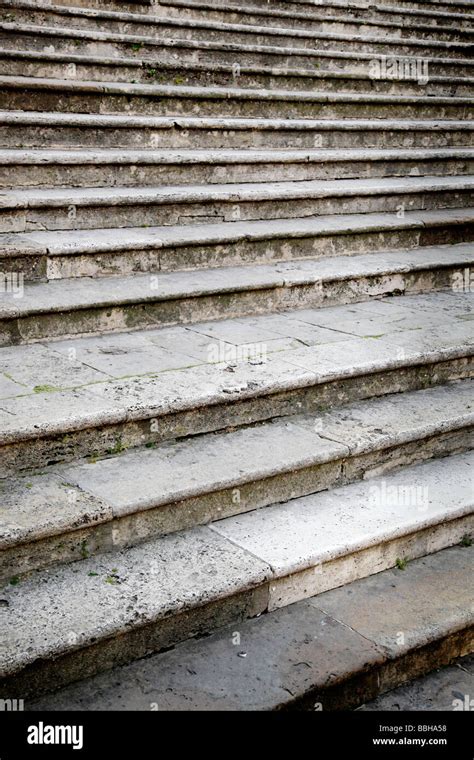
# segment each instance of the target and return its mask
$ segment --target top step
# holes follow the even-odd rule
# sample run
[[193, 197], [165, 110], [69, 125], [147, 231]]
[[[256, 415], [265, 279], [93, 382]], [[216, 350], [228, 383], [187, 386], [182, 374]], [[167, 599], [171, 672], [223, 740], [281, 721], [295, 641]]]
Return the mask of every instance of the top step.
[[146, 13], [125, 11], [121, 8], [91, 8], [64, 6], [60, 0], [53, 2], [26, 0], [0, 0], [0, 15], [6, 21], [37, 23], [47, 27], [55, 24], [85, 28], [107, 29], [138, 34], [160, 34], [160, 28], [164, 26], [163, 34], [179, 35], [182, 39], [187, 27], [195, 30], [206, 27], [212, 35], [230, 25], [237, 31], [242, 26], [250, 32], [265, 28], [270, 36], [279, 30], [302, 36], [312, 32], [333, 32], [351, 35], [365, 33], [384, 36], [389, 35], [402, 38], [417, 37], [428, 37], [432, 39], [470, 41], [474, 33], [473, 19], [469, 16], [461, 17], [440, 14], [434, 17], [415, 13], [407, 14], [401, 7], [386, 11], [375, 9], [345, 13], [340, 9], [328, 9], [309, 14], [291, 10], [276, 10], [271, 6], [264, 8], [250, 6], [244, 8], [235, 3], [225, 7], [217, 6], [208, 0], [197, 2], [186, 0], [181, 4], [168, 6], [154, 6], [152, 12]]
[[[369, 9], [380, 9], [398, 7], [404, 10], [411, 9], [418, 11], [433, 12], [472, 14], [474, 6], [471, 0], [379, 0], [375, 4], [367, 0], [351, 0], [347, 4], [337, 0], [234, 0], [233, 4], [243, 8], [252, 7], [266, 9], [283, 10], [293, 12], [302, 12], [313, 14], [320, 9], [335, 11], [363, 12]], [[119, 0], [61, 0], [63, 5], [82, 7], [96, 7], [126, 10], [141, 12], [156, 12], [162, 8], [177, 7], [188, 5], [187, 0], [127, 0], [123, 2]], [[229, 4], [223, 0], [212, 0], [213, 6], [226, 8]], [[202, 5], [199, 1], [194, 0], [194, 5]]]

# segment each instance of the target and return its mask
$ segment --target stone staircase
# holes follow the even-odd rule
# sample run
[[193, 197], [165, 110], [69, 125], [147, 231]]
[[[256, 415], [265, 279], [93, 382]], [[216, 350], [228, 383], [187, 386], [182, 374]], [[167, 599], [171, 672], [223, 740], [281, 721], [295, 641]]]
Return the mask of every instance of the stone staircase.
[[474, 245], [473, 165], [474, 6], [466, 0], [400, 0], [348, 3], [299, 0], [167, 0], [163, 2], [0, 0], [0, 453], [1, 699], [24, 698], [31, 709], [320, 709], [350, 708], [473, 649], [473, 458], [472, 305]]

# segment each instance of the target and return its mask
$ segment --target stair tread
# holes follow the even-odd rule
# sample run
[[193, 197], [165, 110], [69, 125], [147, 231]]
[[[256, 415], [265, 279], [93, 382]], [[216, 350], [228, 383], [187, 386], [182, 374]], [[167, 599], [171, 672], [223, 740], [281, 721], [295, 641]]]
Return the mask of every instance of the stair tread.
[[[249, 25], [236, 22], [214, 21], [210, 19], [193, 19], [192, 18], [139, 13], [135, 12], [111, 10], [104, 8], [92, 8], [65, 6], [60, 4], [31, 2], [27, 0], [13, 0], [13, 2], [4, 2], [3, 7], [11, 8], [28, 9], [52, 13], [59, 13], [66, 16], [81, 16], [90, 19], [101, 19], [113, 21], [126, 21], [158, 26], [170, 24], [177, 27], [205, 28], [222, 30], [232, 28], [240, 31]], [[257, 28], [259, 32], [263, 29], [272, 31], [276, 29], [278, 34], [286, 30], [290, 35], [294, 31], [303, 32], [299, 36], [309, 36], [305, 28], [295, 27], [287, 27], [283, 24], [285, 19], [307, 20], [312, 23], [320, 21], [325, 24], [332, 22], [343, 24], [350, 23], [363, 25], [401, 26], [401, 24], [384, 19], [373, 19], [369, 17], [355, 18], [349, 15], [345, 16], [330, 16], [322, 12], [320, 17], [288, 11], [275, 10], [270, 7], [259, 8], [251, 5], [245, 7], [232, 5], [220, 7], [206, 3], [188, 3], [181, 6], [193, 9], [199, 9], [241, 13], [248, 17], [254, 15], [282, 18], [282, 26], [278, 27], [252, 23], [252, 27]], [[427, 25], [423, 28], [429, 28], [435, 33], [440, 29], [440, 25]], [[398, 12], [404, 13], [404, 9], [389, 8], [391, 13]], [[414, 32], [420, 28], [421, 24], [417, 23], [412, 27]], [[404, 23], [403, 29], [411, 28], [410, 24]], [[465, 14], [462, 18], [473, 20], [469, 15]], [[448, 15], [440, 13], [436, 18]], [[452, 31], [453, 27], [441, 27]], [[380, 12], [381, 8], [376, 6], [376, 11]]]
[[[240, 77], [247, 75], [260, 75], [278, 79], [305, 78], [309, 80], [333, 80], [355, 82], [364, 81], [372, 88], [379, 82], [392, 87], [413, 84], [420, 86], [416, 77], [406, 81], [393, 78], [373, 77], [369, 71], [344, 71], [321, 68], [317, 69], [299, 66], [286, 67], [282, 66], [264, 66], [256, 64], [243, 64], [240, 68]], [[105, 66], [118, 69], [125, 67], [132, 68], [140, 74], [146, 74], [152, 79], [153, 67], [147, 59], [121, 57], [120, 58], [38, 50], [10, 49], [0, 49], [0, 59], [18, 59], [43, 65], [47, 63], [59, 63], [66, 66], [73, 63], [79, 66]], [[211, 77], [215, 73], [226, 74], [236, 80], [234, 68], [230, 63], [184, 61], [172, 62], [159, 62], [159, 76], [169, 71], [176, 72], [178, 67], [181, 75], [200, 73]], [[449, 86], [459, 86], [465, 89], [474, 83], [474, 77], [449, 74], [430, 74], [429, 85], [438, 84]], [[245, 89], [255, 90], [257, 86], [253, 84]], [[429, 92], [429, 97], [434, 96]]]
[[214, 200], [229, 202], [245, 201], [282, 200], [339, 196], [362, 196], [376, 194], [389, 195], [395, 193], [423, 192], [449, 190], [471, 190], [474, 186], [474, 175], [450, 176], [391, 177], [355, 179], [233, 183], [218, 184], [145, 187], [39, 188], [11, 189], [0, 191], [0, 209], [15, 208], [37, 208], [51, 206], [97, 206], [106, 205], [195, 202]]
[[[404, 571], [390, 569], [251, 620], [238, 623], [241, 646], [235, 646], [235, 625], [228, 625], [210, 636], [181, 643], [171, 651], [163, 652], [72, 685], [52, 695], [30, 702], [29, 710], [149, 710], [155, 704], [162, 710], [240, 710], [269, 711], [289, 705], [314, 692], [311, 707], [317, 701], [327, 708], [326, 692], [334, 685], [355, 681], [370, 670], [379, 671], [383, 663], [391, 664], [394, 659], [442, 639], [471, 623], [467, 612], [471, 601], [466, 580], [472, 573], [473, 549], [453, 547], [409, 563]], [[403, 642], [394, 635], [394, 631], [403, 631], [405, 635]]]
[[72, 126], [135, 127], [172, 128], [176, 127], [211, 129], [292, 129], [327, 131], [338, 129], [351, 131], [358, 130], [394, 130], [411, 131], [415, 130], [444, 131], [474, 131], [474, 122], [463, 120], [395, 119], [294, 119], [223, 117], [209, 117], [142, 115], [62, 112], [10, 111], [0, 110], [0, 124], [23, 124], [35, 126], [57, 125]]
[[[467, 267], [474, 262], [474, 243], [467, 242], [453, 245], [433, 246], [408, 250], [333, 257], [316, 260], [300, 260], [270, 264], [253, 265], [149, 274], [137, 274], [104, 278], [76, 278], [24, 283], [21, 299], [12, 294], [0, 296], [0, 319], [81, 309], [140, 302], [154, 302], [172, 299], [271, 288], [292, 287], [297, 285], [321, 283], [370, 276], [411, 272], [440, 267]], [[150, 282], [153, 276], [157, 277], [156, 286]]]
[[[6, 397], [2, 402], [0, 443], [5, 444], [113, 422], [136, 420], [202, 406], [252, 398], [294, 388], [406, 366], [469, 355], [473, 329], [467, 321], [472, 300], [471, 294], [449, 292], [420, 296], [399, 296], [381, 301], [320, 309], [307, 309], [280, 313], [277, 326], [272, 327], [272, 316], [224, 320], [181, 327], [164, 328], [50, 343], [46, 348], [23, 346], [0, 349], [3, 362], [11, 359]], [[221, 341], [237, 346], [255, 343], [269, 345], [267, 361], [252, 364], [245, 360], [231, 373], [226, 370], [227, 362], [209, 364], [209, 344]], [[300, 322], [320, 328], [309, 345], [298, 339]], [[19, 393], [12, 397], [11, 381], [21, 384]], [[101, 354], [110, 352], [118, 357], [100, 361]], [[346, 340], [334, 340], [334, 332], [346, 334]], [[57, 392], [41, 392], [44, 385], [52, 385]], [[76, 362], [71, 361], [68, 350], [76, 349]], [[84, 376], [84, 370], [95, 370], [95, 377]], [[60, 365], [58, 355], [62, 350], [67, 356]], [[274, 350], [269, 343], [276, 341]]]
[[[409, 468], [383, 479], [386, 483], [426, 485], [432, 501], [428, 515], [409, 507], [379, 505], [373, 495], [374, 481], [345, 487], [336, 506], [319, 504], [328, 496], [319, 494], [284, 505], [252, 513], [258, 520], [268, 512], [267, 528], [277, 525], [266, 541], [260, 526], [250, 523], [239, 531], [235, 521], [251, 519], [252, 515], [224, 520], [217, 526], [198, 528], [165, 537], [104, 557], [87, 559], [43, 573], [39, 572], [18, 584], [5, 588], [1, 595], [6, 599], [7, 635], [0, 654], [3, 674], [9, 674], [45, 658], [55, 657], [113, 636], [254, 587], [291, 572], [291, 568], [314, 567], [337, 556], [343, 556], [443, 522], [453, 520], [472, 511], [472, 495], [461, 479], [460, 472], [468, 472], [467, 460], [462, 455], [454, 460], [447, 459], [420, 465], [409, 476]], [[288, 526], [282, 531], [275, 510], [293, 510], [291, 522], [292, 547], [288, 547]], [[456, 604], [457, 617], [468, 621], [471, 613]], [[278, 565], [275, 560], [279, 551], [287, 558]], [[256, 555], [248, 550], [249, 544], [258, 551]], [[51, 624], [52, 607], [54, 611], [54, 628]], [[273, 565], [259, 555], [270, 558]], [[274, 540], [272, 551], [267, 548]]]
[[15, 233], [0, 233], [0, 258], [21, 254], [47, 254], [52, 256], [79, 253], [161, 248], [166, 246], [205, 243], [232, 242], [241, 239], [270, 239], [284, 236], [301, 237], [309, 235], [340, 234], [376, 230], [422, 228], [426, 225], [460, 224], [473, 222], [474, 218], [474, 209], [443, 209], [428, 211], [406, 211], [402, 219], [391, 213], [374, 213], [320, 216], [295, 219], [275, 219], [240, 222], [225, 222], [206, 224], [173, 225], [143, 228], [111, 228], [88, 230], [74, 230], [42, 231]]
[[120, 82], [111, 82], [3, 75], [0, 78], [0, 86], [8, 88], [21, 88], [44, 89], [50, 91], [67, 89], [71, 94], [82, 91], [87, 93], [120, 94], [160, 97], [170, 96], [187, 98], [223, 100], [231, 97], [242, 100], [283, 101], [303, 101], [327, 103], [343, 102], [348, 103], [364, 103], [385, 104], [389, 103], [438, 105], [472, 105], [472, 98], [463, 96], [413, 95], [374, 93], [354, 93], [299, 90], [286, 90], [209, 86], [164, 85]]
[[277, 163], [318, 162], [375, 161], [392, 160], [409, 161], [435, 158], [469, 159], [474, 157], [474, 148], [460, 147], [448, 147], [446, 148], [395, 148], [313, 149], [185, 149], [125, 149], [104, 148], [100, 149], [90, 148], [61, 150], [61, 149], [12, 149], [0, 148], [0, 165], [20, 164], [24, 165], [71, 164], [116, 164], [136, 163], [141, 164], [195, 164], [200, 163], [213, 164], [226, 163], [230, 164], [245, 163]]
[[[82, 461], [54, 468], [49, 472], [9, 478], [2, 482], [4, 505], [0, 523], [1, 531], [0, 550], [76, 530], [87, 524], [97, 524], [175, 502], [177, 509], [186, 509], [178, 502], [317, 465], [392, 448], [472, 425], [474, 418], [472, 403], [473, 382], [463, 381], [452, 385], [355, 403], [323, 413], [299, 415], [229, 432], [212, 433], [159, 445], [155, 448], [141, 448], [124, 452], [118, 456], [99, 459], [93, 464]], [[337, 514], [343, 493], [355, 494], [368, 492], [366, 483], [355, 484], [292, 500], [286, 504], [262, 509], [219, 522], [215, 527], [229, 538], [254, 541], [259, 533], [250, 526], [258, 525], [266, 539], [261, 540], [260, 551], [269, 551], [278, 544], [294, 558], [293, 551], [283, 540], [287, 522], [294, 520], [293, 529], [286, 534], [294, 536], [301, 521], [300, 545], [304, 543], [307, 526], [315, 525], [320, 527], [310, 532], [312, 546], [321, 527], [318, 546], [326, 540], [342, 540], [341, 533], [330, 535], [321, 524], [331, 512]], [[466, 508], [459, 493], [469, 494], [468, 463], [473, 455], [461, 455], [453, 507]], [[432, 516], [437, 498], [447, 498], [442, 487], [433, 494], [420, 494], [419, 515]], [[248, 510], [223, 504], [211, 515], [214, 520]], [[392, 481], [409, 483], [404, 476], [391, 475]], [[265, 558], [275, 570], [276, 559]], [[258, 554], [258, 547], [248, 545], [248, 550]], [[354, 540], [356, 532], [348, 531]], [[315, 502], [318, 508], [312, 515]]]
[[[165, 19], [159, 18], [154, 22], [156, 26], [171, 26], [176, 28], [178, 37], [171, 40], [162, 40], [150, 35], [88, 29], [77, 27], [37, 25], [20, 22], [0, 22], [0, 29], [13, 32], [34, 32], [41, 35], [115, 41], [120, 42], [142, 42], [143, 44], [160, 45], [164, 42], [178, 44], [198, 41], [200, 48], [212, 43], [179, 38], [179, 28], [199, 29], [232, 34], [264, 35], [270, 39], [268, 45], [261, 46], [263, 50], [276, 47], [271, 45], [271, 37], [286, 38], [284, 37], [306, 40], [331, 40], [339, 42], [381, 43], [380, 35], [368, 34], [349, 34], [270, 26], [264, 26], [208, 21], [181, 20], [174, 18]], [[449, 50], [458, 49], [467, 53], [472, 49], [472, 43], [458, 41], [425, 39], [413, 37], [388, 36], [383, 38], [383, 43], [390, 46], [419, 47], [429, 47]], [[281, 49], [299, 51], [298, 47], [285, 48], [281, 45]]]
[[[441, 17], [452, 18], [456, 20], [474, 21], [472, 15], [467, 13], [457, 13], [453, 11], [442, 11], [417, 8], [409, 9], [395, 5], [391, 6], [374, 3], [363, 3], [359, 4], [355, 3], [319, 2], [313, 5], [312, 12], [319, 10], [322, 14], [326, 8], [331, 8], [363, 10], [369, 10], [387, 13], [401, 13], [409, 15], [419, 15], [436, 18]], [[305, 14], [297, 10], [297, 6], [290, 10], [281, 10], [270, 7], [250, 5], [241, 6], [230, 3], [222, 6], [219, 10], [232, 12], [237, 11], [252, 14], [275, 16], [286, 18], [298, 18], [312, 20], [313, 14]], [[208, 2], [191, 2], [166, 2], [167, 7], [216, 9], [215, 5]], [[364, 17], [356, 17], [362, 24], [365, 19]], [[323, 22], [326, 16], [322, 15]], [[348, 19], [354, 18], [348, 15]]]

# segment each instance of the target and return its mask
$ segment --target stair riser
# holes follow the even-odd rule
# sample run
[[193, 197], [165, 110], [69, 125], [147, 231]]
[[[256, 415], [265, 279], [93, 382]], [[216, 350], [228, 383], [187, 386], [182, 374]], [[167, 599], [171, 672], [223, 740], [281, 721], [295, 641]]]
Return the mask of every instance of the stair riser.
[[[159, 39], [177, 38], [209, 41], [214, 40], [230, 41], [235, 43], [277, 45], [301, 47], [319, 47], [320, 41], [310, 35], [320, 34], [335, 34], [358, 35], [397, 38], [403, 40], [402, 45], [410, 45], [410, 38], [429, 41], [446, 40], [454, 42], [473, 42], [474, 32], [470, 29], [462, 29], [454, 28], [446, 30], [437, 26], [426, 27], [424, 23], [414, 24], [408, 19], [398, 25], [366, 24], [362, 19], [346, 22], [342, 20], [315, 22], [312, 28], [305, 25], [299, 27], [292, 23], [288, 24], [285, 19], [280, 19], [270, 25], [265, 18], [257, 19], [244, 13], [248, 30], [222, 30], [205, 27], [209, 17], [201, 12], [194, 12], [194, 25], [189, 27], [185, 24], [168, 22], [169, 17], [185, 22], [190, 16], [162, 14], [162, 21], [157, 23], [141, 22], [138, 18], [132, 20], [104, 18], [35, 9], [0, 8], [0, 21], [7, 23], [11, 21], [17, 24], [22, 24], [106, 32], [131, 35], [149, 36]], [[224, 23], [242, 25], [241, 15], [237, 15], [232, 19], [223, 18]], [[253, 30], [258, 26], [268, 27], [268, 33], [257, 33]], [[274, 32], [283, 28], [288, 33], [283, 36]], [[386, 22], [393, 22], [392, 17], [387, 15]]]
[[108, 93], [49, 89], [39, 85], [34, 86], [4, 87], [0, 92], [0, 108], [14, 110], [54, 111], [65, 112], [139, 114], [161, 116], [205, 116], [271, 118], [296, 118], [315, 119], [356, 118], [369, 119], [380, 118], [409, 119], [414, 118], [471, 120], [474, 114], [474, 107], [468, 103], [430, 103], [425, 101], [398, 102], [342, 101], [325, 102], [309, 100], [269, 99], [250, 92], [243, 97], [216, 98], [211, 96], [191, 97], [178, 94], [165, 95]]
[[474, 132], [466, 130], [389, 130], [366, 129], [342, 130], [337, 128], [325, 130], [280, 129], [221, 129], [190, 128], [174, 129], [132, 128], [68, 127], [59, 125], [50, 127], [34, 126], [0, 126], [0, 146], [8, 148], [23, 147], [74, 148], [89, 147], [96, 148], [119, 147], [130, 148], [255, 148], [289, 149], [294, 148], [415, 148], [472, 147]]
[[323, 704], [325, 710], [352, 710], [371, 701], [381, 694], [406, 684], [444, 666], [450, 665], [458, 658], [471, 654], [474, 648], [474, 635], [471, 626], [437, 641], [432, 641], [426, 646], [417, 648], [402, 657], [390, 661], [378, 668], [359, 674], [346, 682], [328, 685], [324, 690], [311, 690], [300, 699], [294, 700], [280, 709], [304, 711], [314, 711], [315, 704]]
[[467, 97], [474, 94], [474, 79], [464, 82], [440, 82], [433, 79], [424, 84], [409, 80], [375, 79], [368, 76], [357, 78], [343, 78], [336, 76], [304, 76], [269, 73], [250, 73], [240, 70], [239, 76], [235, 76], [230, 68], [225, 71], [220, 71], [215, 68], [205, 70], [186, 68], [183, 64], [160, 66], [158, 70], [151, 66], [89, 63], [74, 65], [70, 62], [30, 61], [22, 58], [14, 59], [4, 56], [3, 73], [9, 76], [23, 76], [44, 78], [70, 79], [77, 81], [122, 82], [148, 84], [198, 86], [219, 86], [258, 89], [279, 89], [300, 91], [378, 93], [392, 95], [403, 95], [426, 96], [430, 95]]
[[[304, 66], [303, 61], [325, 59], [318, 51], [338, 51], [346, 53], [371, 55], [374, 59], [378, 56], [442, 59], [449, 61], [448, 67], [455, 66], [455, 59], [469, 60], [472, 55], [472, 44], [456, 42], [451, 46], [435, 45], [427, 39], [415, 44], [406, 40], [392, 43], [375, 39], [367, 42], [348, 39], [286, 37], [276, 35], [269, 38], [268, 34], [240, 33], [233, 31], [217, 33], [207, 29], [199, 30], [190, 30], [170, 28], [162, 31], [164, 47], [159, 40], [150, 40], [150, 34], [141, 36], [129, 34], [122, 37], [117, 33], [108, 33], [105, 38], [95, 38], [92, 31], [78, 29], [76, 35], [59, 27], [55, 30], [32, 26], [23, 29], [0, 23], [0, 45], [9, 49], [37, 50], [52, 49], [56, 51], [94, 55], [123, 56], [152, 57], [154, 61], [177, 59], [181, 60], [181, 50], [187, 50], [187, 60], [209, 60], [210, 54], [214, 60], [218, 60], [219, 47], [240, 46], [273, 48], [273, 52], [265, 50], [259, 53], [255, 51], [228, 50], [225, 60], [232, 63], [237, 61], [242, 65], [248, 62], [247, 55], [252, 55], [262, 62], [267, 58], [275, 65]], [[430, 64], [429, 71], [434, 73]], [[179, 41], [186, 41], [180, 46]]]
[[271, 582], [268, 612], [312, 596], [395, 566], [398, 558], [404, 557], [409, 561], [419, 557], [428, 555], [459, 543], [466, 534], [470, 535], [474, 526], [474, 516], [470, 515], [465, 517], [405, 536], [332, 561], [319, 567], [313, 568]]
[[99, 160], [94, 164], [72, 165], [0, 165], [0, 188], [57, 187], [107, 187], [120, 186], [135, 187], [171, 185], [219, 184], [223, 182], [236, 183], [342, 179], [415, 176], [453, 176], [470, 175], [474, 173], [474, 159], [446, 159], [404, 161], [332, 161], [283, 163], [279, 162], [230, 164], [149, 164], [101, 164]]
[[40, 468], [63, 461], [68, 462], [93, 455], [105, 455], [120, 442], [122, 447], [128, 448], [240, 426], [297, 413], [316, 413], [323, 408], [329, 408], [358, 400], [423, 388], [474, 376], [474, 361], [465, 357], [445, 360], [417, 366], [388, 370], [363, 377], [347, 378], [340, 380], [248, 399], [233, 400], [201, 408], [182, 411], [157, 418], [151, 416], [142, 420], [133, 420], [80, 430], [74, 429], [74, 423], [56, 435], [22, 440], [0, 448], [0, 478], [7, 478], [20, 471]]
[[53, 660], [38, 659], [34, 664], [15, 674], [3, 679], [0, 688], [0, 697], [7, 698], [20, 694], [25, 698], [44, 693], [146, 655], [166, 648], [186, 639], [202, 634], [231, 622], [235, 622], [290, 603], [290, 597], [301, 599], [394, 566], [399, 556], [411, 560], [456, 544], [473, 524], [472, 518], [462, 518], [386, 542], [349, 556], [335, 559], [296, 577], [267, 582], [251, 590], [247, 590], [167, 618], [161, 618], [144, 626], [124, 629], [120, 634], [91, 643], [78, 641], [75, 649]]
[[[23, 576], [32, 571], [83, 559], [87, 548], [87, 556], [116, 551], [167, 534], [205, 524], [231, 516], [328, 489], [336, 488], [371, 476], [371, 472], [386, 473], [436, 457], [465, 452], [471, 448], [472, 429], [466, 428], [442, 433], [389, 448], [381, 448], [372, 452], [309, 466], [255, 481], [237, 482], [222, 490], [215, 490], [177, 502], [171, 502], [119, 517], [111, 521], [69, 532], [46, 537], [32, 543], [15, 545], [0, 552], [0, 583], [8, 582], [11, 577]], [[413, 507], [421, 512], [425, 507]]]
[[462, 279], [464, 269], [458, 266], [419, 271], [408, 274], [387, 274], [342, 281], [320, 282], [290, 287], [263, 288], [255, 290], [207, 295], [195, 298], [181, 298], [170, 300], [101, 307], [91, 309], [35, 315], [12, 320], [0, 320], [0, 345], [35, 342], [40, 340], [103, 334], [141, 328], [195, 323], [204, 321], [264, 314], [286, 309], [305, 308], [316, 308], [366, 300], [378, 296], [425, 293], [443, 289], [452, 289], [455, 282]]
[[317, 237], [252, 240], [230, 240], [226, 243], [175, 247], [166, 247], [153, 250], [137, 250], [87, 254], [46, 256], [17, 256], [0, 259], [0, 270], [22, 275], [28, 281], [83, 277], [126, 276], [134, 273], [163, 272], [255, 264], [306, 258], [316, 259], [327, 257], [414, 248], [423, 245], [455, 244], [474, 240], [474, 224], [462, 224], [431, 227], [427, 224], [425, 228], [402, 230], [331, 235]]
[[296, 199], [290, 200], [280, 199], [246, 202], [211, 201], [151, 204], [88, 206], [70, 205], [23, 209], [6, 208], [0, 210], [0, 232], [19, 232], [39, 230], [62, 230], [153, 226], [271, 219], [297, 218], [319, 215], [362, 213], [370, 212], [393, 213], [420, 209], [429, 210], [444, 208], [467, 208], [473, 205], [474, 199], [472, 190], [446, 190], [418, 193], [395, 193], [391, 195], [378, 195]]

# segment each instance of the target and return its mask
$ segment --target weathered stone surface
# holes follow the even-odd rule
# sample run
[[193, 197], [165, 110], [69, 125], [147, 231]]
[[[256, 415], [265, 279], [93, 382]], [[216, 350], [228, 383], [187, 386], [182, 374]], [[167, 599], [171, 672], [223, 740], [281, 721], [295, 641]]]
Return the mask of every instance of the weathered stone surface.
[[[386, 4], [290, 1], [224, 0], [133, 0], [100, 6], [97, 0], [64, 0], [65, 6], [28, 0], [4, 0], [1, 24], [0, 135], [0, 540], [2, 698], [39, 694], [167, 649], [167, 653], [122, 670], [123, 705], [145, 708], [251, 709], [352, 707], [472, 649], [472, 594], [465, 580], [472, 568], [472, 374], [473, 152], [471, 147], [473, 82], [472, 33], [466, 1]], [[117, 705], [115, 683], [104, 675], [91, 705]], [[70, 703], [85, 704], [80, 685]], [[227, 624], [243, 639], [229, 643]]]
[[[3, 589], [2, 594], [8, 604], [2, 612], [6, 619], [6, 629], [0, 653], [3, 677], [36, 665], [41, 669], [41, 660], [59, 657], [73, 651], [79, 652], [97, 642], [146, 625], [157, 624], [164, 618], [194, 609], [197, 616], [201, 606], [245, 591], [265, 582], [269, 572], [266, 565], [207, 529], [198, 528], [188, 534], [166, 537], [157, 544], [146, 544], [101, 560], [83, 560], [79, 568], [63, 567], [49, 573]], [[126, 635], [121, 644], [122, 650], [127, 648]]]
[[[467, 645], [469, 622], [461, 604], [469, 601], [464, 575], [472, 571], [472, 551], [465, 549], [449, 549], [425, 559], [411, 562], [405, 571], [390, 570], [312, 599], [292, 605], [256, 619], [227, 627], [205, 639], [183, 643], [170, 652], [157, 655], [72, 686], [56, 694], [27, 704], [29, 710], [151, 710], [213, 710], [270, 710], [293, 705], [306, 696], [304, 706], [308, 709], [342, 709], [355, 706], [403, 682], [409, 672], [422, 673], [431, 665], [429, 657], [424, 656], [423, 646], [449, 640], [449, 634], [464, 629]], [[391, 666], [391, 655], [380, 642], [378, 626], [381, 622], [394, 632], [410, 630], [403, 665]], [[395, 700], [401, 708], [413, 709], [413, 700], [399, 699], [400, 689], [377, 699], [374, 709], [384, 709]], [[406, 588], [416, 608], [423, 607], [423, 622], [415, 623], [409, 606], [401, 603]], [[344, 618], [321, 609], [331, 597], [342, 601]], [[447, 662], [460, 651], [455, 643], [446, 647], [439, 664]], [[449, 700], [437, 703], [438, 709], [451, 710], [453, 696], [449, 693]], [[428, 573], [438, 581], [425, 590]]]
[[474, 686], [474, 655], [466, 655], [450, 666], [438, 669], [427, 675], [386, 693], [363, 705], [358, 710], [363, 711], [450, 711], [457, 706], [466, 704], [465, 695], [473, 694]]
[[383, 544], [404, 533], [411, 533], [410, 522], [419, 529], [443, 520], [469, 514], [472, 509], [472, 490], [469, 475], [472, 459], [466, 454], [455, 458], [426, 463], [412, 469], [406, 469], [381, 479], [354, 484], [334, 491], [329, 491], [224, 520], [214, 524], [211, 529], [268, 563], [273, 569], [276, 577], [292, 574], [311, 566], [323, 572], [325, 563], [376, 543]]
[[[474, 551], [470, 548], [452, 548], [447, 554], [450, 570], [450, 584], [446, 585], [446, 569], [443, 565], [442, 556], [435, 555], [421, 559], [412, 565], [408, 564], [405, 570], [393, 569], [381, 574], [377, 574], [349, 588], [336, 589], [311, 600], [311, 604], [327, 614], [337, 616], [337, 620], [350, 627], [354, 627], [362, 635], [375, 643], [393, 658], [402, 656], [415, 646], [426, 646], [432, 640], [434, 624], [442, 634], [442, 626], [446, 626], [446, 632], [471, 627], [474, 621], [474, 605], [471, 591], [466, 582], [474, 568]], [[371, 600], [369, 606], [361, 602], [367, 598]], [[390, 605], [383, 601], [390, 597]], [[453, 586], [458, 590], [453, 596]], [[441, 477], [437, 487], [442, 486]]]

